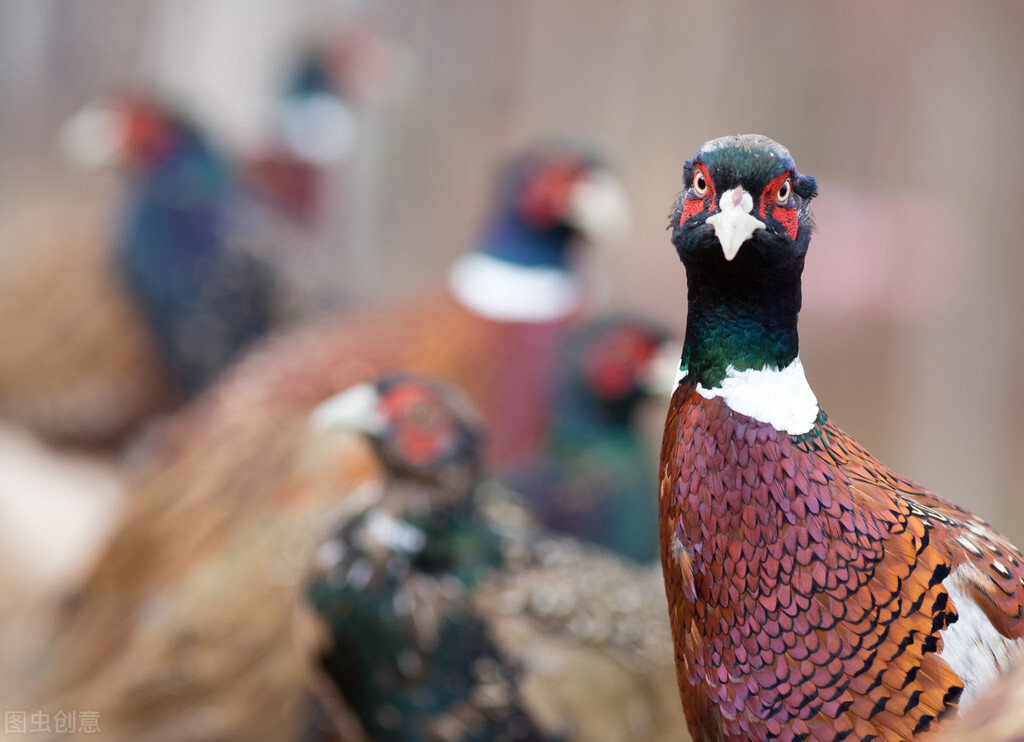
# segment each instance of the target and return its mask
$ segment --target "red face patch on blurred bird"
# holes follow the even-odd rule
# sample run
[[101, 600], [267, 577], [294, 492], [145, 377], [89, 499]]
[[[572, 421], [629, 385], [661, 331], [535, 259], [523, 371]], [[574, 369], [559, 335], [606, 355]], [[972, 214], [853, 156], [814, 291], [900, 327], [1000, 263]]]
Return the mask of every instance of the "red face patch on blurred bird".
[[448, 411], [442, 400], [431, 390], [419, 384], [409, 382], [397, 384], [386, 391], [380, 402], [381, 411], [389, 421], [394, 441], [401, 456], [412, 466], [426, 466], [438, 460], [454, 443], [455, 433]]
[[533, 226], [539, 228], [553, 227], [564, 218], [568, 211], [573, 188], [583, 172], [577, 164], [568, 161], [547, 167], [528, 181], [519, 198], [520, 215]]
[[172, 137], [167, 124], [163, 119], [163, 114], [143, 101], [128, 98], [118, 102], [116, 109], [121, 112], [124, 123], [124, 149], [130, 162], [145, 163], [157, 162], [164, 156], [171, 145]]
[[596, 395], [601, 399], [612, 400], [625, 398], [636, 390], [647, 366], [656, 352], [656, 341], [647, 335], [628, 328], [624, 328], [607, 334], [590, 349], [585, 360], [585, 368], [588, 383]]
[[759, 215], [763, 221], [766, 217], [771, 217], [782, 225], [785, 232], [790, 239], [796, 239], [798, 228], [798, 212], [793, 206], [791, 173], [783, 173], [776, 177], [765, 187], [760, 200]]

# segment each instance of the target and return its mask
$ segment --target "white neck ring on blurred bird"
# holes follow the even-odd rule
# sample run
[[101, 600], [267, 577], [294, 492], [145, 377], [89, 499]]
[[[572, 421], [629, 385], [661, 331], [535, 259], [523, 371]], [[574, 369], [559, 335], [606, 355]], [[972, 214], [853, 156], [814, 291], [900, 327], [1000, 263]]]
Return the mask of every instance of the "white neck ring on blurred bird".
[[574, 313], [581, 305], [582, 292], [577, 279], [565, 270], [550, 267], [524, 266], [480, 253], [470, 253], [457, 258], [449, 272], [449, 287], [454, 297], [471, 312], [490, 320], [514, 322], [545, 322], [563, 319]]

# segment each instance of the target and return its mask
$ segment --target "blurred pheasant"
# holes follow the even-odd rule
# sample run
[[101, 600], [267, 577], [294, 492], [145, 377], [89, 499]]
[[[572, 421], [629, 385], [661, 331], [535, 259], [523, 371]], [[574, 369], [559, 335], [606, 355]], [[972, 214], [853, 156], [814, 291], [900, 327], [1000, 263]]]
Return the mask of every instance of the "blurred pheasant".
[[[36, 249], [9, 264], [0, 282], [0, 342], [5, 350], [0, 356], [0, 415], [52, 441], [103, 446], [119, 442], [143, 421], [175, 405], [180, 397], [159, 357], [152, 333], [111, 266], [111, 255], [96, 241], [89, 245], [80, 235], [98, 232], [99, 224], [75, 215], [55, 229], [54, 249], [48, 235]], [[77, 239], [63, 238], [69, 221], [74, 227], [67, 231]]]
[[798, 357], [797, 330], [802, 270], [812, 227], [808, 205], [817, 191], [814, 179], [798, 172], [787, 149], [762, 136], [724, 137], [703, 145], [684, 169], [684, 188], [672, 217], [673, 241], [687, 272], [688, 314], [678, 385], [671, 402], [662, 448], [660, 498], [662, 556], [683, 703], [694, 739], [903, 740], [925, 736], [976, 698], [1003, 665], [1022, 653], [1024, 581], [1021, 553], [983, 521], [888, 469], [835, 425], [819, 407]]
[[[199, 513], [214, 501], [239, 502], [240, 482], [248, 479], [254, 461], [273, 469], [279, 462], [270, 452], [289, 452], [306, 416], [321, 400], [379, 372], [407, 367], [428, 372], [462, 385], [482, 408], [486, 420], [499, 422], [492, 437], [493, 457], [502, 462], [521, 460], [533, 454], [547, 422], [551, 368], [561, 338], [580, 310], [584, 298], [575, 260], [577, 245], [587, 236], [601, 237], [619, 226], [625, 205], [618, 184], [592, 156], [574, 148], [559, 146], [532, 149], [513, 162], [498, 194], [498, 205], [478, 248], [460, 257], [451, 268], [449, 290], [384, 310], [356, 312], [282, 335], [249, 357], [211, 394], [168, 430], [164, 445], [150, 450], [154, 461], [135, 487], [142, 500], [181, 510], [193, 505]], [[268, 484], [278, 480], [272, 471], [261, 471], [261, 479], [245, 489], [243, 500], [259, 501]]]
[[318, 550], [314, 568], [305, 585], [306, 612], [298, 634], [323, 678], [318, 686], [341, 731], [356, 729], [377, 742], [420, 740], [679, 740], [684, 734], [670, 659], [670, 643], [656, 577], [592, 548], [529, 529], [505, 500], [488, 500], [478, 483], [483, 467], [480, 423], [469, 402], [454, 390], [416, 376], [398, 375], [358, 386], [321, 406], [314, 417], [320, 427], [355, 426], [367, 434], [382, 465], [382, 486], [365, 496]]
[[[616, 193], [594, 161], [561, 147], [532, 152], [515, 166], [495, 228], [488, 232], [481, 249], [457, 263], [454, 293], [380, 312], [349, 316], [282, 335], [249, 355], [140, 451], [124, 519], [61, 617], [59, 634], [38, 664], [36, 684], [45, 687], [49, 698], [87, 687], [91, 707], [138, 724], [160, 707], [173, 739], [186, 738], [172, 722], [198, 714], [196, 723], [222, 717], [200, 712], [225, 687], [254, 695], [245, 703], [227, 703], [232, 710], [255, 703], [277, 715], [275, 724], [249, 715], [246, 729], [284, 729], [295, 706], [276, 695], [279, 683], [263, 683], [263, 675], [252, 670], [247, 683], [231, 685], [245, 663], [277, 667], [276, 677], [295, 671], [271, 644], [290, 614], [275, 582], [301, 554], [324, 510], [337, 506], [339, 491], [347, 491], [368, 478], [367, 466], [327, 464], [324, 479], [343, 483], [326, 488], [318, 474], [307, 482], [308, 450], [306, 419], [322, 400], [382, 372], [411, 365], [451, 379], [465, 379], [485, 405], [486, 417], [506, 426], [507, 443], [530, 444], [534, 425], [543, 425], [546, 397], [534, 398], [566, 324], [578, 308], [582, 294], [570, 264], [571, 243], [599, 222], [584, 217]], [[464, 282], [480, 273], [494, 292], [476, 296]], [[253, 534], [277, 544], [259, 559], [254, 556]]]
[[[309, 705], [307, 667], [291, 641], [293, 613], [300, 582], [326, 527], [351, 508], [347, 498], [358, 502], [359, 485], [375, 479], [378, 468], [371, 451], [358, 437], [305, 432], [287, 466], [283, 463], [263, 502], [241, 513], [226, 503], [211, 503], [205, 517], [195, 517], [176, 533], [177, 550], [172, 553], [163, 544], [152, 552], [129, 539], [146, 535], [121, 528], [117, 538], [121, 547], [134, 547], [135, 572], [108, 556], [83, 587], [70, 594], [54, 613], [40, 613], [18, 640], [33, 645], [15, 655], [17, 673], [3, 689], [7, 707], [41, 709], [51, 715], [70, 708], [97, 711], [104, 740], [115, 742], [139, 740], [177, 742], [255, 742], [300, 739], [299, 730], [315, 726], [317, 708]], [[86, 740], [94, 736], [76, 727], [53, 738]], [[174, 516], [151, 509], [154, 524], [171, 522]], [[233, 518], [232, 528], [224, 528], [224, 516]]]
[[279, 232], [291, 247], [276, 271], [289, 286], [285, 293], [291, 314], [304, 317], [339, 309], [352, 287], [346, 275], [351, 259], [351, 202], [360, 188], [358, 168], [354, 166], [365, 123], [361, 119], [374, 115], [374, 105], [396, 89], [401, 70], [401, 49], [372, 28], [356, 24], [328, 42], [304, 49], [287, 69], [264, 136], [241, 157], [245, 180], [260, 203], [271, 207], [255, 210], [255, 228], [265, 234]]
[[362, 87], [372, 84], [373, 70], [368, 57], [373, 56], [372, 35], [367, 31], [359, 36], [345, 36], [331, 44], [306, 50], [301, 54], [285, 77], [279, 97], [275, 102], [271, 130], [258, 149], [245, 157], [243, 165], [246, 177], [255, 192], [266, 199], [302, 227], [312, 230], [326, 208], [337, 209], [338, 203], [325, 203], [325, 172], [348, 161], [354, 155], [359, 139], [358, 107], [362, 97]]
[[7, 344], [0, 370], [0, 410], [47, 436], [67, 442], [107, 443], [123, 437], [154, 413], [202, 390], [250, 343], [267, 330], [273, 318], [275, 294], [272, 272], [264, 260], [234, 244], [232, 219], [239, 192], [229, 164], [193, 125], [141, 95], [126, 95], [81, 111], [65, 130], [65, 142], [80, 155], [98, 162], [119, 161], [127, 169], [129, 181], [114, 254], [94, 249], [57, 251], [35, 259], [34, 264], [11, 269], [12, 288], [0, 294], [0, 311], [24, 338]]
[[273, 292], [272, 277], [266, 264], [231, 242], [232, 210], [239, 193], [229, 164], [194, 125], [144, 96], [124, 96], [101, 108], [87, 110], [79, 115], [96, 118], [92, 126], [110, 126], [116, 154], [125, 160], [133, 179], [116, 256], [116, 264], [153, 331], [162, 359], [180, 388], [189, 396], [208, 385], [240, 351], [269, 329], [272, 317]]
[[668, 343], [668, 333], [644, 319], [610, 314], [574, 330], [565, 342], [556, 362], [552, 417], [542, 456], [529, 470], [509, 478], [541, 525], [600, 545], [640, 562], [653, 561], [658, 555], [656, 481], [656, 453], [645, 442], [638, 418], [642, 403], [647, 395], [668, 393], [671, 376], [661, 389], [658, 367], [662, 346]]

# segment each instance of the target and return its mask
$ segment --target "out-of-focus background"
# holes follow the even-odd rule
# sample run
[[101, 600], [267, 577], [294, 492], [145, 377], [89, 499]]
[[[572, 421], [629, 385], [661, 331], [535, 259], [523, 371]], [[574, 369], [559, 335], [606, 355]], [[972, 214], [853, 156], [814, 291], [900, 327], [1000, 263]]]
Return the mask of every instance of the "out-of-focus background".
[[[686, 282], [664, 229], [684, 162], [702, 142], [727, 133], [760, 132], [788, 145], [802, 171], [818, 177], [817, 224], [805, 279], [801, 356], [820, 401], [833, 418], [889, 465], [991, 520], [1015, 542], [1024, 543], [1024, 510], [1018, 472], [1024, 436], [1024, 338], [1019, 328], [1024, 309], [1024, 238], [1018, 226], [1024, 192], [1024, 6], [1012, 1], [972, 4], [941, 0], [747, 3], [538, 1], [341, 2], [280, 0], [0, 0], [0, 271], [11, 271], [21, 258], [71, 243], [110, 240], [122, 183], [115, 175], [75, 170], [54, 147], [60, 126], [82, 103], [127, 84], [158, 91], [178, 102], [232, 152], [252, 151], [265, 140], [283, 78], [301, 50], [356, 29], [371, 29], [386, 49], [379, 79], [357, 107], [358, 137], [352, 158], [333, 171], [315, 246], [338, 301], [351, 305], [382, 302], [442, 281], [450, 260], [470, 244], [483, 219], [496, 164], [517, 148], [539, 138], [568, 137], [590, 142], [606, 156], [628, 189], [635, 217], [630, 233], [594, 256], [591, 282], [595, 307], [631, 309], [663, 319], [682, 333]], [[13, 432], [0, 469], [0, 542], [6, 555], [46, 541], [47, 529], [29, 533], [24, 510], [42, 484], [18, 473], [36, 452]], [[116, 480], [104, 480], [103, 462], [84, 458], [82, 476], [98, 479], [98, 498], [116, 503]], [[51, 501], [55, 517], [76, 512], [71, 493]], [[91, 516], [81, 515], [74, 527], [88, 532]]]

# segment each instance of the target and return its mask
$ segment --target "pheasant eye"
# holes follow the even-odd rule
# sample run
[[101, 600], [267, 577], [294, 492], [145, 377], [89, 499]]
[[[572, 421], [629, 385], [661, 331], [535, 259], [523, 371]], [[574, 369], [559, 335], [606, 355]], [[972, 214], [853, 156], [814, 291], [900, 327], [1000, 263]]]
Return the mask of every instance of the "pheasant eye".
[[693, 184], [693, 189], [697, 195], [702, 196], [707, 195], [708, 187], [703, 171], [697, 170], [694, 175]]
[[777, 203], [781, 205], [786, 203], [789, 199], [791, 192], [791, 181], [787, 178], [780, 187], [777, 196]]

